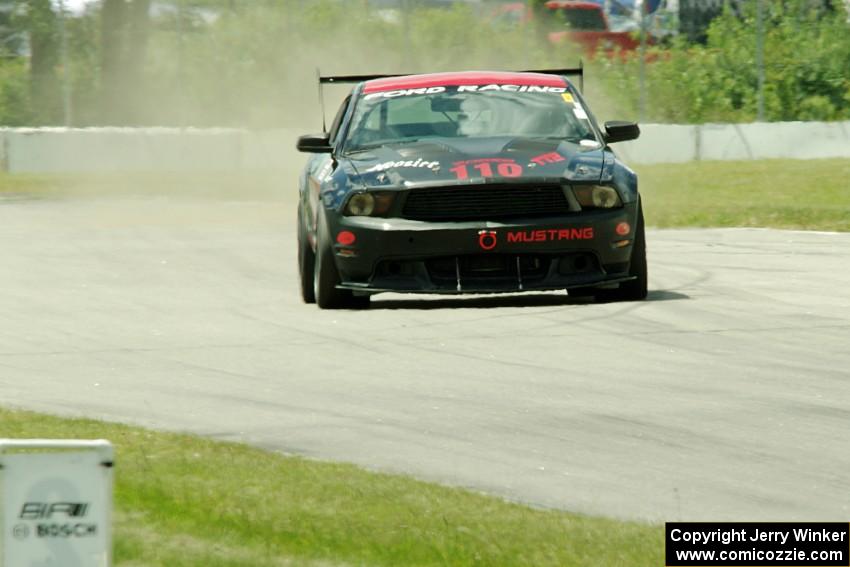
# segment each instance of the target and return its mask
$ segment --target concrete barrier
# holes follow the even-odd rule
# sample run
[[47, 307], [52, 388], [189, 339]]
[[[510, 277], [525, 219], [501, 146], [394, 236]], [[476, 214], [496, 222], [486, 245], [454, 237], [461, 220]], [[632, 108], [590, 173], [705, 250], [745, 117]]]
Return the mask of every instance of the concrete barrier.
[[[3, 170], [12, 173], [82, 173], [128, 171], [151, 172], [178, 171], [233, 171], [277, 169], [296, 158], [295, 141], [302, 129], [251, 131], [233, 129], [117, 128], [70, 129], [60, 128], [0, 129], [0, 162]], [[700, 160], [742, 160], [776, 158], [805, 159], [835, 157], [850, 158], [850, 121], [826, 123], [819, 122], [683, 125], [643, 124], [640, 140], [615, 145], [616, 151], [630, 164], [679, 163]]]
[[235, 129], [187, 129], [153, 128], [137, 129], [107, 128], [85, 129], [42, 128], [38, 129], [1, 129], [0, 159], [4, 170], [11, 173], [81, 173], [126, 171], [139, 172], [194, 171], [233, 171], [277, 168], [287, 158], [292, 158], [295, 153], [295, 140], [300, 130], [247, 131]]
[[850, 121], [840, 122], [805, 122], [681, 125], [665, 125], [651, 124], [641, 125], [641, 138], [636, 141], [617, 144], [614, 149], [629, 163], [639, 164], [670, 163], [705, 160], [798, 159], [835, 158], [850, 158]]
[[711, 160], [787, 158], [810, 159], [824, 157], [850, 157], [850, 122], [789, 122], [782, 123], [747, 124], [735, 125], [708, 124], [701, 127], [702, 139], [700, 159]]
[[641, 137], [635, 141], [619, 143], [612, 146], [617, 154], [630, 164], [675, 163], [680, 163], [692, 161], [699, 159], [699, 126], [691, 125], [666, 125], [646, 124], [641, 126]]

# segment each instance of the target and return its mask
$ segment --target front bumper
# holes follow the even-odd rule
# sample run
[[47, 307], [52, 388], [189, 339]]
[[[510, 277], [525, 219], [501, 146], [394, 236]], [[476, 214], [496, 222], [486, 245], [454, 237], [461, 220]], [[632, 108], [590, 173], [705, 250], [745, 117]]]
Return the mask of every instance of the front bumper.
[[[477, 221], [463, 222], [428, 222], [408, 220], [342, 216], [331, 212], [326, 216], [341, 280], [340, 288], [368, 293], [387, 292], [432, 293], [488, 293], [562, 289], [591, 286], [611, 286], [630, 280], [629, 264], [637, 222], [637, 203], [628, 203], [623, 208], [607, 211], [596, 211], [506, 223]], [[346, 231], [354, 234], [354, 242], [346, 245], [337, 243], [337, 235]], [[627, 223], [631, 229], [623, 234], [623, 223]]]

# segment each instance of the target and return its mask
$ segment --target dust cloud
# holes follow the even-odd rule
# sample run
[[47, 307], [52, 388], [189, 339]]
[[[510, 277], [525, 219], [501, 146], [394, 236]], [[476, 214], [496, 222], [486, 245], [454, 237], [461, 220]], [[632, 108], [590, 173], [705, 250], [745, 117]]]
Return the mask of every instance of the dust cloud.
[[[81, 106], [78, 113], [85, 126], [119, 126], [133, 128], [80, 137], [56, 150], [55, 167], [44, 167], [50, 180], [34, 181], [42, 195], [86, 195], [129, 194], [290, 200], [297, 194], [297, 178], [307, 158], [294, 149], [297, 135], [322, 131], [323, 117], [329, 124], [351, 85], [327, 86], [323, 89], [324, 112], [320, 100], [317, 74], [394, 74], [479, 69], [511, 70], [575, 66], [582, 56], [573, 45], [552, 46], [530, 26], [498, 26], [491, 19], [496, 2], [460, 4], [448, 9], [410, 1], [408, 12], [380, 9], [381, 4], [364, 1], [230, 0], [217, 9], [200, 9], [187, 15], [152, 14], [145, 50], [143, 73], [127, 75], [144, 81], [124, 84], [116, 91], [125, 97], [99, 102], [107, 108], [125, 110], [124, 124], [103, 123], [94, 109]], [[597, 118], [630, 118], [615, 113], [591, 67], [586, 83]], [[51, 153], [39, 152], [43, 167]]]

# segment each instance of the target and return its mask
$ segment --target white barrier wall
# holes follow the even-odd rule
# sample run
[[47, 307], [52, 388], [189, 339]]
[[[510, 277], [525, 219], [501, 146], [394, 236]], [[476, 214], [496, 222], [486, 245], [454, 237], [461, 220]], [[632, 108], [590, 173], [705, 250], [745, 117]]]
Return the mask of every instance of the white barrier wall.
[[665, 125], [649, 124], [641, 126], [642, 134], [638, 141], [616, 144], [615, 149], [627, 162], [636, 164], [671, 163], [704, 160], [801, 159], [830, 158], [850, 158], [850, 121], [840, 122], [802, 122], [692, 125]]
[[253, 132], [233, 129], [182, 129], [160, 128], [131, 129], [113, 128], [81, 129], [47, 128], [41, 129], [0, 129], [3, 149], [0, 156], [4, 169], [11, 173], [67, 173], [129, 171], [230, 171], [273, 168], [279, 166], [283, 156], [290, 156], [295, 153], [295, 139], [299, 132], [283, 130]]
[[666, 125], [646, 124], [641, 126], [641, 137], [635, 141], [618, 143], [613, 145], [614, 151], [625, 161], [630, 164], [655, 163], [679, 163], [693, 161], [700, 158], [697, 149], [699, 127], [691, 125]]
[[[295, 141], [305, 131], [290, 129], [251, 131], [228, 129], [182, 129], [160, 128], [133, 129], [111, 128], [83, 129], [44, 128], [40, 129], [0, 129], [0, 162], [3, 170], [12, 173], [71, 173], [125, 171], [229, 171], [275, 169], [304, 161], [296, 156]], [[643, 124], [640, 140], [615, 145], [616, 151], [630, 164], [677, 163], [699, 160], [741, 160], [775, 158], [807, 159], [833, 157], [850, 157], [850, 122], [791, 122], [775, 123], [684, 125]]]

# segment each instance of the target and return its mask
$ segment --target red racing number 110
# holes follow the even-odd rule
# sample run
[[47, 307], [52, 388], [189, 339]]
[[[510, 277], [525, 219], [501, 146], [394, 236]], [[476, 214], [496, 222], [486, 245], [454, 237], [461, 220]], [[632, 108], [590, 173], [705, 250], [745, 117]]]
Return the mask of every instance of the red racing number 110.
[[[496, 164], [496, 173], [502, 177], [518, 177], [522, 175], [522, 166], [514, 162], [500, 162]], [[476, 169], [482, 177], [494, 177], [493, 164], [489, 162], [472, 163], [472, 168]], [[469, 178], [469, 163], [460, 163], [449, 170], [460, 180], [464, 180]]]

